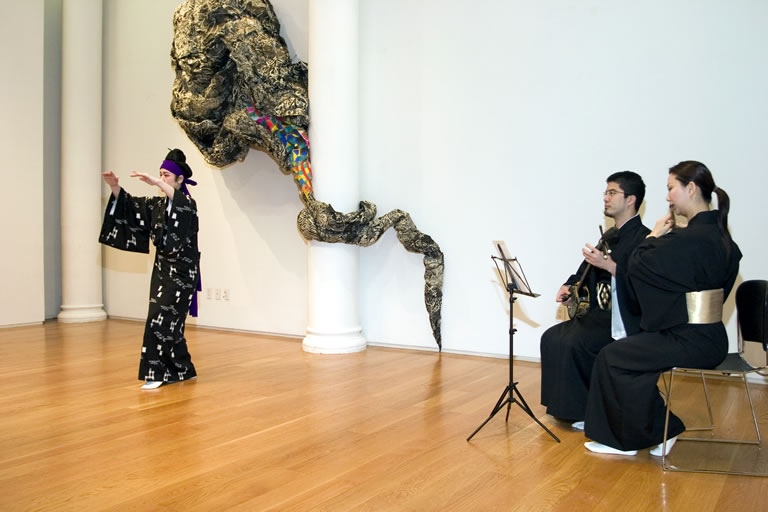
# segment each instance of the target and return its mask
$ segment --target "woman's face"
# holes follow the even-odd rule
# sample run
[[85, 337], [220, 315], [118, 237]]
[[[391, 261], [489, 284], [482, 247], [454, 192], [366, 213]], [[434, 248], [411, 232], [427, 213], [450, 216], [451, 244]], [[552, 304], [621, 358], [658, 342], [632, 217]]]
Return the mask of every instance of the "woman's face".
[[177, 176], [169, 171], [165, 169], [160, 169], [160, 176], [161, 180], [175, 189], [179, 189], [183, 178], [182, 176]]
[[674, 174], [669, 174], [668, 177], [668, 185], [667, 183], [668, 193], [666, 199], [668, 202], [670, 207], [676, 215], [686, 216], [687, 208], [690, 198], [688, 187], [687, 187], [680, 182]]

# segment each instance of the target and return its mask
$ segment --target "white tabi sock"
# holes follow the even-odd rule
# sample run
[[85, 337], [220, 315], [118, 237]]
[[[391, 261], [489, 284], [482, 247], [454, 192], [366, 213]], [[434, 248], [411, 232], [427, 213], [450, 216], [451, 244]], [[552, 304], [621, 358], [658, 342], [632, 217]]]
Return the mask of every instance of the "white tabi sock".
[[600, 443], [595, 441], [584, 442], [585, 447], [590, 451], [597, 453], [605, 454], [618, 455], [633, 456], [637, 454], [637, 450], [622, 451]]
[[[650, 450], [650, 455], [658, 457], [661, 457], [664, 444], [662, 442], [654, 448]], [[666, 451], [663, 456], [668, 456], [677, 439], [677, 436], [667, 440], [666, 445]]]

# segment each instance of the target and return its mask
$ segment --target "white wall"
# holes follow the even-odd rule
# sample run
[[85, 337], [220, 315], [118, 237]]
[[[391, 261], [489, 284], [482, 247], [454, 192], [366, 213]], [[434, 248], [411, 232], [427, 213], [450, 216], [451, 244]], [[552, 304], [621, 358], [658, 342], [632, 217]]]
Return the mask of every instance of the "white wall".
[[0, 218], [2, 222], [3, 249], [0, 253], [0, 267], [3, 271], [2, 288], [0, 295], [0, 326], [43, 322], [45, 313], [44, 286], [43, 164], [44, 160], [43, 140], [44, 70], [44, 0], [22, 2], [0, 0], [0, 45], [4, 50], [0, 54], [0, 69], [4, 69], [0, 89], [0, 111], [3, 119], [0, 125], [0, 144], [3, 196], [0, 206]]
[[[667, 168], [683, 159], [698, 159], [708, 164], [732, 200], [731, 229], [744, 254], [740, 278], [766, 278], [764, 265], [766, 209], [758, 208], [766, 183], [768, 117], [767, 2], [756, 0], [729, 2], [691, 0], [672, 2], [479, 0], [473, 3], [440, 0], [361, 2], [361, 113], [362, 197], [376, 202], [382, 212], [398, 207], [411, 212], [415, 223], [439, 242], [446, 255], [443, 320], [444, 347], [448, 350], [507, 354], [508, 304], [490, 261], [492, 239], [504, 239], [521, 262], [539, 299], [521, 297], [516, 304], [515, 354], [537, 359], [540, 334], [558, 318], [554, 292], [579, 263], [581, 245], [598, 239], [605, 177], [616, 170], [632, 169], [644, 176], [647, 186], [646, 224], [652, 224], [664, 211]], [[400, 250], [394, 236], [361, 255], [362, 323], [369, 341], [429, 347], [431, 340], [422, 308], [421, 258]], [[735, 338], [733, 317], [728, 329]]]
[[[172, 15], [179, 2], [175, 0], [107, 1], [105, 5], [104, 100], [104, 168], [116, 171], [126, 190], [135, 195], [155, 195], [154, 190], [128, 176], [132, 170], [156, 171], [170, 147], [180, 147], [186, 154], [198, 185], [190, 190], [197, 202], [201, 221], [199, 244], [202, 255], [201, 272], [204, 291], [201, 295], [200, 316], [189, 322], [209, 326], [302, 336], [306, 323], [306, 246], [295, 226], [296, 217], [302, 206], [291, 177], [281, 174], [275, 163], [264, 152], [252, 151], [244, 162], [221, 169], [208, 165], [170, 114], [171, 88], [174, 76], [170, 61], [170, 52], [173, 36]], [[146, 314], [148, 290], [152, 259], [146, 255], [126, 253], [104, 247], [104, 297], [106, 311], [113, 317], [143, 318]], [[274, 3], [283, 26], [292, 48], [303, 60], [307, 58], [307, 29], [306, 0]], [[216, 289], [229, 291], [230, 301], [216, 300]], [[103, 187], [105, 204], [109, 192]], [[207, 298], [208, 287], [212, 298]]]
[[[616, 170], [632, 169], [644, 175], [648, 188], [646, 223], [651, 224], [663, 213], [667, 168], [680, 160], [694, 158], [706, 162], [732, 199], [731, 229], [744, 254], [741, 278], [767, 277], [763, 266], [765, 210], [758, 206], [765, 182], [768, 67], [764, 50], [768, 43], [768, 5], [762, 0], [649, 2], [609, 1], [433, 0], [376, 2], [361, 0], [361, 197], [377, 203], [380, 214], [397, 207], [410, 212], [420, 229], [434, 237], [446, 254], [443, 320], [445, 350], [503, 355], [507, 354], [508, 303], [491, 262], [491, 239], [504, 239], [522, 263], [539, 299], [521, 297], [516, 304], [516, 355], [537, 359], [539, 335], [558, 318], [553, 293], [580, 262], [580, 246], [597, 239], [605, 177]], [[294, 225], [301, 206], [294, 184], [266, 155], [252, 150], [246, 161], [222, 170], [206, 165], [170, 115], [172, 14], [178, 0], [106, 1], [105, 6], [105, 51], [104, 168], [118, 172], [130, 193], [145, 194], [148, 188], [127, 178], [131, 169], [156, 170], [168, 147], [184, 148], [200, 185], [193, 190], [200, 212], [203, 287], [230, 289], [230, 302], [203, 299], [198, 324], [302, 336], [306, 321], [306, 247]], [[422, 256], [404, 252], [391, 231], [376, 246], [361, 250], [361, 321], [368, 341], [410, 347], [434, 347], [423, 303]], [[105, 307], [111, 316], [143, 318], [152, 259], [105, 249]], [[274, 0], [290, 49], [307, 59], [307, 0]]]

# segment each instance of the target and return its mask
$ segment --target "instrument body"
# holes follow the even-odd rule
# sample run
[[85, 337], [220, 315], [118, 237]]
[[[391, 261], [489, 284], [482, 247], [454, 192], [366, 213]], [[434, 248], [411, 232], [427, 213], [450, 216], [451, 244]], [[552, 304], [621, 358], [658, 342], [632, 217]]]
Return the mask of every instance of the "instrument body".
[[[589, 287], [585, 281], [592, 267], [588, 262], [579, 279], [573, 284], [569, 286], [569, 296], [563, 303], [566, 307], [570, 319], [579, 318], [583, 317], [589, 310], [591, 300]], [[595, 246], [596, 250], [603, 252], [606, 258], [611, 252], [609, 245], [609, 241], [613, 241], [618, 233], [618, 229], [613, 227], [604, 232], [600, 226], [601, 237]]]

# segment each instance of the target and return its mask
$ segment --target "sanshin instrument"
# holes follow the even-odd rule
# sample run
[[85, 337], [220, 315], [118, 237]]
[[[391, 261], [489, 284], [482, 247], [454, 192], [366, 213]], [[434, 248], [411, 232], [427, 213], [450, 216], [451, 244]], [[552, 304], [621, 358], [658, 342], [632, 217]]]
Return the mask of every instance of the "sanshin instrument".
[[[580, 318], [588, 312], [590, 308], [590, 293], [588, 285], [585, 281], [592, 267], [588, 262], [578, 281], [573, 284], [569, 287], [569, 296], [563, 303], [566, 307], [570, 319], [576, 318]], [[612, 252], [608, 244], [608, 240], [613, 241], [619, 230], [615, 227], [610, 228], [604, 234], [602, 226], [599, 226], [601, 237], [595, 247], [599, 251], [603, 252], [606, 257]]]

